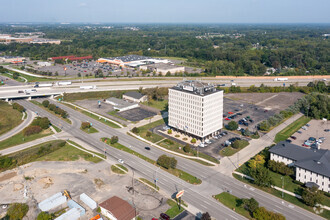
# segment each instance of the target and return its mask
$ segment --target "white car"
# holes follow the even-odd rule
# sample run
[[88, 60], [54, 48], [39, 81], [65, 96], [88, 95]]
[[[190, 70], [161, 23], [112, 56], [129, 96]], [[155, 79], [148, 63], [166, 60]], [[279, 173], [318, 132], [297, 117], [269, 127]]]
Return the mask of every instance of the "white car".
[[124, 160], [120, 159], [118, 159], [118, 162], [122, 164], [124, 164]]

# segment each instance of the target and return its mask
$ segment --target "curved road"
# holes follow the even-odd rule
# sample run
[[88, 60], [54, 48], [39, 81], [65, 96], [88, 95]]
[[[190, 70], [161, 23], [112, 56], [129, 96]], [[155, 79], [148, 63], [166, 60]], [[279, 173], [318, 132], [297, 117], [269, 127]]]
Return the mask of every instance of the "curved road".
[[[243, 217], [230, 210], [214, 200], [211, 196], [219, 193], [223, 191], [231, 190], [233, 195], [247, 198], [254, 197], [261, 204], [270, 210], [282, 213], [288, 219], [322, 219], [322, 218], [298, 207], [290, 204], [278, 198], [252, 187], [248, 186], [233, 178], [222, 174], [214, 169], [202, 165], [190, 160], [179, 157], [175, 157], [178, 161], [177, 167], [202, 179], [203, 183], [197, 186], [189, 184], [173, 176], [162, 170], [157, 171], [158, 185], [168, 193], [171, 194], [178, 190], [185, 189], [185, 194], [183, 198], [188, 203], [202, 211], [207, 211], [213, 216], [218, 219], [244, 219]], [[124, 159], [127, 164], [140, 174], [151, 180], [154, 179], [157, 167], [153, 166], [146, 162], [132, 155], [110, 147], [100, 141], [99, 137], [110, 137], [114, 135], [119, 136], [119, 142], [126, 146], [131, 146], [133, 150], [141, 153], [154, 160], [158, 159], [158, 156], [166, 153], [152, 146], [150, 151], [146, 151], [144, 148], [147, 144], [107, 126], [104, 124], [59, 103], [56, 104], [68, 112], [72, 120], [76, 121], [73, 126], [61, 121], [61, 120], [31, 103], [23, 100], [17, 102], [34, 111], [38, 111], [41, 115], [46, 116], [57, 126], [63, 126], [63, 130], [87, 143], [102, 152], [106, 149], [107, 153], [117, 159]], [[98, 133], [87, 135], [79, 129], [80, 125], [80, 121], [88, 121], [93, 123], [93, 127], [100, 131]]]

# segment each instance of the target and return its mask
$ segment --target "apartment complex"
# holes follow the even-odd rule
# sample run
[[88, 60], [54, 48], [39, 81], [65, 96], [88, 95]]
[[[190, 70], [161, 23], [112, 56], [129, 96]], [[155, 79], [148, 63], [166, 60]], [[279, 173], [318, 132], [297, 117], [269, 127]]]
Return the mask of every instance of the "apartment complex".
[[318, 185], [320, 190], [322, 190], [326, 192], [330, 192], [330, 154], [329, 150], [319, 149], [320, 150], [315, 149], [305, 148], [283, 141], [273, 147], [269, 150], [270, 154], [270, 159], [278, 162], [282, 162], [287, 165], [295, 167], [295, 174], [296, 180], [306, 184], [311, 183]]
[[169, 126], [173, 128], [186, 133], [192, 136], [203, 140], [207, 137], [218, 133], [223, 126], [223, 91], [216, 90], [215, 86], [211, 84], [198, 81], [184, 81], [169, 89]]

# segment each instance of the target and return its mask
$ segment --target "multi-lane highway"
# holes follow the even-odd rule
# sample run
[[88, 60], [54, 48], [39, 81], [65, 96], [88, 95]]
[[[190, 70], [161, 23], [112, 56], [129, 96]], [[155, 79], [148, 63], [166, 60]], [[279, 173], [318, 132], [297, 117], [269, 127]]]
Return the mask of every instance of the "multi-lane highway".
[[[207, 211], [213, 216], [218, 219], [243, 219], [243, 217], [228, 209], [210, 197], [223, 191], [231, 191], [234, 196], [249, 198], [253, 197], [258, 200], [260, 204], [270, 210], [281, 213], [288, 219], [323, 219], [318, 216], [300, 208], [287, 203], [262, 191], [256, 189], [246, 185], [231, 177], [219, 173], [216, 168], [207, 167], [193, 161], [179, 157], [175, 157], [178, 161], [177, 167], [203, 180], [203, 183], [198, 186], [191, 185], [173, 176], [162, 170], [158, 171], [157, 176], [159, 180], [158, 185], [170, 195], [179, 190], [184, 188], [186, 192], [183, 199], [191, 205], [203, 211]], [[114, 135], [119, 136], [119, 142], [125, 146], [129, 146], [134, 150], [145, 155], [150, 158], [155, 160], [161, 155], [166, 153], [157, 148], [150, 146], [152, 150], [148, 151], [144, 149], [147, 144], [123, 133], [120, 130], [111, 128], [104, 124], [59, 103], [56, 104], [68, 112], [73, 123], [71, 125], [61, 120], [28, 101], [22, 100], [17, 101], [27, 108], [49, 118], [56, 126], [63, 127], [63, 130], [76, 137], [102, 152], [106, 149], [108, 154], [116, 158], [122, 159], [139, 174], [153, 180], [157, 168], [140, 159], [124, 152], [111, 148], [100, 141], [100, 137], [110, 137]], [[79, 129], [82, 120], [92, 122], [94, 127], [99, 131], [99, 133], [87, 135]]]

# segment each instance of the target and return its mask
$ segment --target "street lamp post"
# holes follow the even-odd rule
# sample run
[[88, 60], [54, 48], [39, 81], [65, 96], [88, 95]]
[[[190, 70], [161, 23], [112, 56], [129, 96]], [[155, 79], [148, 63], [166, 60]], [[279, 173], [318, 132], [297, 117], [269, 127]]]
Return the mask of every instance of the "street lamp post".
[[157, 172], [160, 168], [159, 166], [155, 171], [155, 181], [154, 179], [155, 183], [155, 187], [157, 191], [157, 183], [158, 179], [157, 176]]
[[281, 180], [282, 178], [282, 198], [284, 198], [284, 177], [282, 175]]

